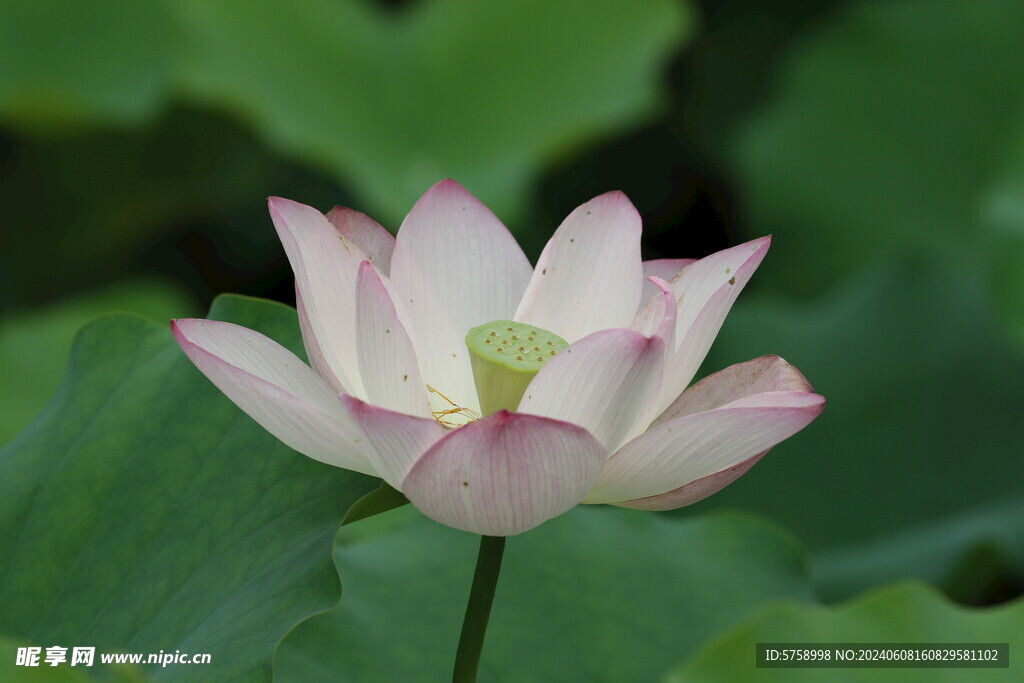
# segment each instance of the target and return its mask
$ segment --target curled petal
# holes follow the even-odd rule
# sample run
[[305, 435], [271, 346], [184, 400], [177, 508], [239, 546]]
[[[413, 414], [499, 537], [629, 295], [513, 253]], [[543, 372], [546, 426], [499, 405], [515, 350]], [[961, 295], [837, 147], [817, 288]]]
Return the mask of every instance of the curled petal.
[[413, 466], [401, 488], [410, 501], [426, 515], [448, 526], [483, 535], [506, 536], [521, 533], [563, 513], [578, 503], [594, 482], [605, 459], [605, 449], [591, 434], [576, 425], [535, 416], [500, 411], [451, 432], [431, 447]]
[[656, 335], [664, 340], [667, 354], [675, 351], [675, 336], [677, 320], [677, 309], [675, 296], [666, 281], [656, 276], [651, 276], [648, 283], [654, 288], [656, 293], [638, 313], [630, 328], [648, 336]]
[[177, 342], [196, 367], [239, 407], [282, 442], [307, 456], [328, 464], [372, 475], [377, 473], [365, 456], [359, 442], [360, 435], [342, 408], [331, 387], [291, 352], [259, 333], [234, 324], [198, 319], [178, 319], [170, 324]]
[[544, 248], [514, 320], [548, 329], [572, 343], [598, 330], [627, 327], [637, 311], [643, 286], [640, 246], [642, 217], [622, 192], [608, 192], [578, 207], [566, 218]]
[[531, 266], [510, 232], [481, 202], [454, 181], [445, 180], [429, 189], [412, 209], [401, 226], [392, 258], [391, 283], [410, 336], [416, 348], [424, 381], [441, 389], [459, 405], [475, 410], [479, 409], [465, 338], [469, 328], [494, 320], [510, 319], [530, 277]]
[[684, 267], [668, 283], [676, 297], [677, 311], [675, 350], [670, 355], [661, 396], [654, 406], [652, 416], [659, 414], [686, 388], [701, 364], [734, 302], [763, 259], [770, 245], [770, 237], [764, 237], [718, 252]]
[[824, 408], [824, 398], [811, 392], [810, 386], [797, 370], [778, 357], [769, 356], [733, 366], [711, 376], [687, 390], [645, 433], [627, 444], [609, 459], [599, 480], [584, 502], [622, 503], [670, 492], [707, 477], [715, 478], [678, 495], [683, 504], [699, 491], [707, 495], [739, 476], [771, 447], [799, 431], [813, 420]]
[[664, 281], [670, 281], [676, 276], [682, 268], [696, 261], [696, 259], [656, 259], [643, 262], [643, 274], [644, 284], [641, 299], [641, 310], [652, 298], [658, 294], [658, 288], [650, 281], [650, 277], [657, 277]]
[[389, 275], [392, 255], [396, 239], [388, 231], [375, 221], [362, 213], [345, 207], [336, 206], [325, 215], [327, 219], [339, 233], [356, 246], [385, 278]]
[[800, 371], [777, 355], [768, 355], [732, 365], [701, 380], [685, 391], [660, 415], [652, 422], [653, 427], [681, 416], [714, 409], [728, 404], [734, 401], [761, 393], [791, 391], [812, 393], [813, 388]]

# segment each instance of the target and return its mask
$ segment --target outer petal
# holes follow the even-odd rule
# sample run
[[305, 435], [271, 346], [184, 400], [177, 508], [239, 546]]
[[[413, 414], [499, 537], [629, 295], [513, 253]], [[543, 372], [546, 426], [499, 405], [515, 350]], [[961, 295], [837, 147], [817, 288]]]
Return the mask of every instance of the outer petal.
[[568, 421], [586, 428], [605, 446], [607, 453], [612, 453], [631, 436], [639, 420], [659, 393], [665, 354], [665, 342], [657, 336], [649, 338], [635, 331], [626, 329], [610, 329], [594, 333], [571, 345], [553, 357], [528, 386], [519, 406], [519, 412]]
[[359, 266], [365, 257], [357, 247], [338, 233], [322, 214], [314, 208], [288, 200], [272, 197], [269, 201], [270, 213], [293, 270], [308, 321], [325, 362], [337, 378], [345, 377], [348, 389], [357, 396], [365, 396], [362, 380], [359, 376], [355, 334], [355, 286]]
[[823, 396], [803, 392], [769, 392], [742, 399], [712, 410], [684, 416], [650, 429], [629, 443], [609, 459], [599, 480], [585, 502], [620, 502], [659, 494], [736, 465], [768, 449], [802, 429], [820, 413], [824, 404]]
[[452, 432], [439, 441], [414, 465], [402, 485], [402, 490], [412, 503], [429, 517], [454, 528], [484, 535], [505, 536], [517, 534], [534, 527], [572, 508], [589, 489], [598, 475], [605, 458], [604, 447], [582, 427], [535, 416], [500, 411]]
[[719, 474], [717, 479], [695, 487], [691, 492], [720, 482], [722, 487], [731, 481], [725, 471], [735, 468], [749, 467], [772, 446], [802, 429], [820, 413], [825, 399], [815, 393], [800, 372], [777, 356], [767, 356], [729, 367], [706, 378], [689, 389], [641, 436], [633, 440], [610, 458], [595, 488], [587, 497], [586, 502], [620, 502], [672, 492], [700, 479]]
[[389, 275], [392, 255], [395, 244], [395, 238], [388, 231], [375, 221], [362, 213], [345, 207], [336, 206], [326, 214], [326, 218], [335, 228], [342, 235], [358, 248], [374, 265], [379, 272], [385, 276]]
[[424, 381], [436, 387], [460, 405], [475, 410], [479, 409], [465, 338], [469, 328], [494, 320], [510, 318], [529, 280], [531, 269], [527, 259], [511, 234], [485, 206], [454, 181], [446, 180], [429, 189], [413, 208], [401, 226], [392, 259], [391, 284], [416, 348]]
[[716, 493], [739, 478], [753, 467], [768, 452], [765, 451], [735, 465], [691, 482], [671, 491], [650, 497], [631, 500], [613, 504], [617, 506], [650, 511], [663, 511], [677, 509], [700, 501]]
[[184, 352], [211, 381], [246, 413], [288, 446], [312, 458], [328, 464], [372, 475], [377, 475], [360, 447], [358, 433], [327, 383], [289, 351], [261, 334], [234, 324], [198, 319], [181, 319], [171, 322], [172, 333]]
[[579, 207], [566, 218], [544, 249], [514, 319], [551, 330], [571, 343], [597, 330], [627, 327], [637, 311], [643, 287], [642, 266], [640, 251], [641, 216], [622, 192], [611, 192], [602, 195]]
[[722, 325], [728, 312], [741, 291], [763, 259], [770, 244], [770, 237], [764, 237], [718, 252], [685, 267], [668, 283], [675, 295], [678, 309], [677, 314], [675, 349], [668, 362], [661, 396], [654, 406], [652, 416], [659, 414], [685, 389], [697, 371]]
[[360, 374], [363, 379], [368, 400], [375, 404], [407, 414], [426, 417], [431, 414], [425, 385], [422, 381], [415, 351], [384, 284], [370, 261], [364, 261], [359, 270], [356, 295], [357, 313], [356, 331]]
[[813, 392], [813, 388], [800, 371], [777, 355], [768, 355], [732, 365], [701, 380], [685, 391], [660, 415], [653, 421], [652, 426], [657, 426], [682, 416], [715, 409], [740, 399], [767, 392]]
[[665, 281], [670, 281], [677, 275], [682, 268], [697, 261], [695, 259], [656, 259], [643, 262], [643, 273], [644, 285], [641, 298], [641, 308], [658, 293], [658, 288], [650, 282], [650, 277], [657, 277]]
[[436, 442], [443, 436], [444, 430], [435, 420], [411, 416], [369, 404], [347, 395], [341, 395], [342, 402], [352, 420], [359, 428], [368, 443], [367, 456], [381, 477], [394, 488], [401, 490], [403, 481], [417, 460]]
[[[731, 366], [702, 380], [686, 391], [661, 415], [652, 423], [654, 427], [682, 416], [713, 409], [745, 397], [772, 391], [812, 391], [811, 386], [800, 372], [778, 356], [770, 355]], [[766, 450], [736, 464], [662, 494], [618, 503], [618, 506], [655, 511], [676, 509], [699, 501], [717, 492], [737, 479], [751, 469], [768, 451]]]

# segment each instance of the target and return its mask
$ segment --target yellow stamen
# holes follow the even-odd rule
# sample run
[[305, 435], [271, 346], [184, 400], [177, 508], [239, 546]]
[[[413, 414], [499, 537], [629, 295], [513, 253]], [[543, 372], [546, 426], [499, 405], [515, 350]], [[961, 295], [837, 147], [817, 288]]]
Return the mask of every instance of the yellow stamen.
[[[453, 407], [450, 408], [431, 412], [434, 420], [443, 427], [447, 429], [452, 429], [463, 426], [482, 417], [479, 413], [470, 409], [460, 406], [453, 401], [441, 392], [429, 385], [426, 386], [429, 392], [437, 395]], [[460, 424], [443, 419], [451, 415], [456, 415], [467, 420]]]

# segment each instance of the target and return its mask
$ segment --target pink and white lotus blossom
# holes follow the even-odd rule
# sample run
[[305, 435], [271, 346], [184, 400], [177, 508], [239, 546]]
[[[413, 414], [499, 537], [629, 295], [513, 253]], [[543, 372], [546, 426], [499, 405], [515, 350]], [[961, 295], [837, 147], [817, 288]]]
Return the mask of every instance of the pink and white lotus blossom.
[[[675, 509], [711, 495], [746, 472], [773, 446], [804, 428], [825, 405], [798, 370], [775, 355], [739, 363], [689, 386], [731, 306], [769, 249], [770, 238], [757, 239], [698, 260], [641, 261], [641, 217], [623, 193], [609, 192], [582, 205], [565, 218], [533, 268], [509, 231], [483, 204], [454, 181], [444, 181], [429, 189], [411, 210], [395, 238], [369, 217], [340, 207], [326, 214], [290, 200], [270, 198], [270, 213], [295, 274], [299, 323], [311, 367], [280, 345], [255, 331], [229, 323], [198, 319], [172, 321], [174, 336], [191, 361], [240, 408], [291, 448], [321, 462], [383, 478], [429, 517], [449, 526], [493, 537], [524, 532], [582, 502], [651, 510]], [[488, 398], [488, 381], [476, 376], [466, 333], [509, 322], [502, 335], [521, 330], [540, 339], [565, 339], [569, 346], [537, 358], [539, 370], [516, 391]]]

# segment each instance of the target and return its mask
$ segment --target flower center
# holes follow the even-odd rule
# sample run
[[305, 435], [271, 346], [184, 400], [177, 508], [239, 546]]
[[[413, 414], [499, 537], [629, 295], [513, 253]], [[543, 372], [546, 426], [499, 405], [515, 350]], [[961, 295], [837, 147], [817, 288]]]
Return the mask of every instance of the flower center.
[[469, 351], [476, 389], [483, 414], [487, 415], [500, 410], [515, 411], [529, 383], [549, 360], [568, 345], [564, 339], [544, 329], [508, 320], [499, 320], [472, 328], [466, 335], [466, 344]]

